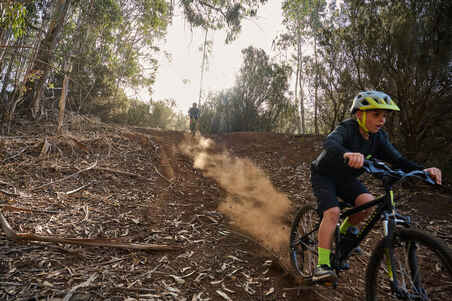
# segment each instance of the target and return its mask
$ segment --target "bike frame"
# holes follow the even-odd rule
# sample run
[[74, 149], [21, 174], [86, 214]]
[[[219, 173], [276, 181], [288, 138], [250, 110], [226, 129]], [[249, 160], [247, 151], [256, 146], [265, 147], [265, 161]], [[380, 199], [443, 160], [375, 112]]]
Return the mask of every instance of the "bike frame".
[[389, 259], [387, 263], [388, 267], [388, 275], [393, 284], [393, 288], [397, 291], [398, 285], [398, 281], [396, 275], [394, 275], [395, 267], [394, 252], [392, 246], [393, 235], [395, 230], [396, 225], [400, 224], [408, 228], [411, 222], [411, 221], [409, 216], [403, 216], [397, 213], [395, 206], [394, 194], [392, 188], [392, 183], [391, 178], [383, 181], [385, 184], [385, 194], [366, 204], [349, 209], [341, 213], [340, 220], [373, 207], [376, 207], [372, 214], [365, 220], [365, 225], [356, 237], [351, 243], [341, 241], [338, 227], [336, 230], [336, 247], [334, 259], [332, 263], [333, 267], [338, 271], [342, 270], [342, 263], [347, 260], [354, 248], [358, 246], [381, 219], [383, 220], [385, 244]]
[[[351, 208], [344, 202], [340, 202], [339, 205], [341, 212], [339, 221], [368, 209], [374, 208], [371, 214], [367, 217], [361, 230], [356, 236], [350, 239], [347, 235], [343, 240], [339, 224], [337, 224], [335, 232], [335, 246], [332, 247], [330, 261], [332, 268], [336, 270], [338, 275], [340, 271], [350, 268], [346, 262], [354, 250], [367, 236], [380, 220], [383, 222], [383, 234], [384, 264], [386, 264], [388, 277], [391, 284], [391, 289], [399, 298], [406, 299], [410, 294], [403, 286], [404, 278], [397, 273], [398, 269], [394, 246], [394, 241], [397, 240], [397, 227], [402, 226], [408, 228], [411, 224], [411, 220], [409, 216], [404, 216], [398, 213], [396, 209], [396, 202], [394, 196], [393, 186], [407, 178], [412, 177], [423, 179], [427, 183], [436, 185], [435, 181], [431, 178], [427, 172], [423, 170], [414, 170], [409, 172], [405, 172], [401, 170], [394, 170], [390, 168], [382, 162], [375, 159], [364, 161], [363, 169], [376, 178], [382, 181], [384, 191], [383, 195], [363, 205]], [[301, 246], [303, 252], [308, 251], [318, 255], [314, 248], [316, 240], [311, 238], [314, 232], [319, 232], [320, 222], [308, 233], [306, 233], [295, 242], [292, 241], [292, 232], [291, 235], [291, 257], [296, 256], [296, 245]], [[411, 274], [412, 280], [416, 287], [422, 291], [419, 276], [416, 271], [417, 267], [416, 258], [412, 257], [412, 252], [416, 252], [416, 244], [407, 244], [409, 255], [410, 264]], [[322, 213], [317, 211], [321, 220], [322, 218]], [[295, 262], [296, 269], [298, 270], [298, 263]], [[308, 276], [306, 280], [313, 279]]]

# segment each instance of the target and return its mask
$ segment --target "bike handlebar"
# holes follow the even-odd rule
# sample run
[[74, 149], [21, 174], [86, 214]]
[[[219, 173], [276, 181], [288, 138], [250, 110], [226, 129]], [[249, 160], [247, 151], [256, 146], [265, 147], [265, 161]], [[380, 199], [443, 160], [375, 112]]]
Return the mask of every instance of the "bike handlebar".
[[414, 177], [419, 178], [432, 185], [436, 185], [436, 183], [425, 170], [414, 170], [409, 172], [405, 172], [399, 169], [395, 170], [390, 168], [388, 165], [383, 162], [376, 159], [371, 159], [369, 160], [364, 160], [363, 169], [368, 173], [374, 175], [378, 177], [385, 176], [390, 176], [401, 180], [408, 177]]

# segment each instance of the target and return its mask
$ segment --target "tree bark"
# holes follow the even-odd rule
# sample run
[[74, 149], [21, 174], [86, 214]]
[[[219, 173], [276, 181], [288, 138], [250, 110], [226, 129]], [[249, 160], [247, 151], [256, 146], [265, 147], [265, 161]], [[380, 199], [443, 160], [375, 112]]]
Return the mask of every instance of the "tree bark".
[[301, 71], [302, 69], [302, 63], [303, 59], [302, 50], [301, 33], [299, 33], [298, 44], [298, 56], [299, 74], [298, 78], [299, 92], [300, 113], [301, 131], [302, 134], [306, 134], [305, 113], [304, 100], [304, 96], [303, 83]]
[[205, 35], [203, 47], [203, 56], [201, 70], [200, 87], [198, 103], [199, 108], [201, 106], [203, 85], [203, 79], [207, 57], [207, 52], [206, 54], [207, 48], [207, 38], [208, 30], [209, 29], [205, 28]]
[[55, 9], [46, 36], [41, 42], [38, 51], [38, 53], [32, 67], [32, 73], [36, 75], [35, 80], [29, 80], [26, 84], [26, 93], [24, 96], [24, 103], [26, 109], [30, 109], [32, 119], [36, 119], [40, 110], [41, 97], [44, 91], [45, 85], [50, 72], [50, 66], [53, 60], [54, 52], [58, 42], [59, 34], [63, 27], [64, 21], [70, 5], [71, 0], [56, 0]]
[[60, 97], [59, 104], [59, 111], [58, 124], [57, 133], [61, 135], [62, 134], [62, 130], [64, 117], [66, 100], [68, 92], [69, 77], [70, 69], [70, 61], [67, 61], [64, 68], [65, 74], [63, 82], [62, 92]]
[[317, 49], [317, 38], [315, 35], [314, 40], [314, 46], [315, 66], [315, 74], [314, 95], [314, 122], [315, 134], [319, 136], [318, 117], [318, 84], [319, 70], [318, 66]]

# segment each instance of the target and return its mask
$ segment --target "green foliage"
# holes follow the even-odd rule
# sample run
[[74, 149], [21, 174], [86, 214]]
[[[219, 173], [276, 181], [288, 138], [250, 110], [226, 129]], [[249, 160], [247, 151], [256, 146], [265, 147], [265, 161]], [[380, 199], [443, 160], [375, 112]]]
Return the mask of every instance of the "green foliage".
[[142, 102], [138, 100], [132, 100], [127, 111], [127, 124], [134, 125], [147, 125], [149, 124], [150, 114], [149, 115], [150, 109], [150, 105]]
[[15, 38], [17, 39], [21, 37], [25, 34], [26, 27], [25, 23], [26, 9], [24, 5], [20, 3], [12, 1], [5, 2], [0, 2], [0, 28], [3, 28], [0, 32], [5, 28], [10, 28], [12, 31]]
[[178, 113], [174, 113], [172, 123], [170, 129], [176, 130], [179, 131], [186, 131], [188, 128], [187, 124], [188, 122], [188, 118], [186, 114], [182, 112], [176, 112]]
[[[309, 28], [311, 33], [307, 32], [304, 33], [314, 35], [321, 25], [321, 20], [324, 15], [324, 11], [327, 3], [325, 0], [285, 0], [282, 4], [283, 15], [284, 17], [283, 23], [291, 30], [300, 31], [304, 31]], [[296, 24], [296, 26], [291, 26], [291, 24]]]
[[159, 101], [155, 101], [152, 103], [149, 124], [149, 126], [164, 129], [169, 129], [174, 128], [175, 122], [176, 117], [174, 112], [175, 104], [174, 100], [161, 100]]
[[187, 118], [181, 113], [175, 113], [175, 104], [174, 100], [164, 100], [154, 101], [150, 104], [144, 103], [138, 100], [128, 98], [122, 91], [114, 97], [97, 97], [86, 105], [86, 111], [93, 115], [100, 117], [103, 122], [111, 122], [121, 124], [158, 128], [167, 130], [174, 129], [185, 130]]
[[281, 123], [282, 117], [287, 117], [287, 114], [294, 113], [295, 111], [288, 98], [286, 93], [291, 72], [291, 68], [284, 64], [281, 65], [271, 62], [267, 54], [263, 50], [250, 47], [242, 50], [244, 57], [243, 63], [235, 85], [232, 89], [215, 94], [208, 95], [206, 102], [201, 106], [200, 128], [202, 132], [208, 132], [213, 133], [233, 131], [278, 131], [287, 128], [287, 123]]
[[126, 87], [150, 87], [156, 79], [157, 61], [154, 57], [158, 49], [155, 45], [164, 34], [170, 18], [169, 6], [166, 1], [144, 0], [125, 1], [113, 0], [103, 0], [101, 1], [80, 1], [76, 7], [65, 32], [67, 38], [60, 44], [60, 48], [63, 53], [70, 51], [77, 54], [73, 56], [73, 65], [71, 77], [75, 83], [70, 92], [69, 98], [74, 102], [72, 106], [83, 112], [92, 113], [87, 111], [90, 107], [87, 103], [99, 97], [110, 99], [117, 97], [120, 90]]
[[[98, 113], [102, 119], [137, 124], [143, 122], [146, 108], [125, 98], [122, 91], [127, 88], [147, 88], [150, 92], [155, 79], [158, 65], [156, 54], [159, 50], [157, 43], [165, 36], [167, 27], [173, 16], [175, 4], [183, 8], [187, 19], [193, 25], [213, 29], [228, 28], [230, 39], [240, 31], [240, 23], [246, 16], [256, 16], [256, 9], [267, 0], [243, 0], [237, 1], [199, 0], [174, 2], [165, 0], [83, 0], [71, 1], [69, 6], [64, 6], [65, 12], [64, 28], [58, 27], [58, 33], [52, 36], [45, 31], [55, 23], [55, 9], [61, 7], [60, 2], [48, 0], [8, 1], [0, 3], [0, 43], [19, 50], [17, 54], [6, 47], [0, 63], [0, 70], [8, 71], [1, 86], [0, 96], [2, 100], [6, 97], [17, 98], [8, 99], [6, 103], [14, 103], [23, 93], [23, 85], [18, 79], [32, 79], [32, 74], [40, 74], [41, 66], [47, 66], [41, 82], [35, 81], [26, 83], [27, 101], [19, 101], [24, 111], [30, 111], [31, 99], [30, 95], [38, 90], [50, 97], [46, 102], [47, 107], [56, 106], [57, 100], [55, 93], [62, 84], [64, 66], [71, 65], [69, 90], [67, 108], [83, 113]], [[56, 49], [52, 46], [51, 51], [44, 49], [37, 49], [41, 57], [37, 60], [31, 45], [51, 46], [56, 44]], [[157, 106], [154, 113], [166, 120], [168, 115], [165, 108]], [[165, 122], [156, 117], [156, 126], [162, 126]], [[13, 87], [15, 91], [6, 93], [4, 87]], [[178, 118], [178, 126], [181, 126], [183, 118]], [[25, 47], [16, 48], [12, 43]], [[48, 40], [38, 40], [48, 36]], [[25, 73], [32, 68], [31, 73]]]
[[179, 3], [183, 9], [185, 17], [192, 26], [207, 28], [215, 30], [222, 29], [226, 29], [228, 33], [227, 35], [226, 42], [231, 42], [236, 38], [241, 28], [241, 22], [244, 18], [255, 16], [259, 7], [268, 1], [266, 0], [239, 0], [235, 1], [217, 0], [181, 0]]
[[[332, 9], [318, 19], [319, 23], [315, 37], [317, 42], [316, 57], [303, 57], [303, 87], [311, 99], [318, 91], [319, 125], [323, 133], [329, 132], [342, 120], [348, 117], [348, 109], [354, 96], [358, 91], [370, 89], [383, 90], [394, 98], [401, 109], [400, 113], [392, 114], [386, 127], [396, 145], [410, 158], [446, 167], [451, 158], [447, 150], [451, 148], [450, 139], [452, 112], [450, 105], [452, 81], [452, 15], [452, 2], [447, 0], [417, 1], [413, 0], [377, 1], [365, 1], [347, 0], [337, 9]], [[287, 36], [295, 37], [295, 33], [301, 33], [306, 42], [313, 33], [305, 29], [308, 22], [300, 25], [295, 17], [304, 14], [305, 20], [309, 19], [305, 9], [296, 10], [298, 3], [303, 1], [286, 1], [286, 19], [289, 23]], [[313, 110], [309, 107], [315, 104], [311, 101], [308, 105], [308, 112]]]

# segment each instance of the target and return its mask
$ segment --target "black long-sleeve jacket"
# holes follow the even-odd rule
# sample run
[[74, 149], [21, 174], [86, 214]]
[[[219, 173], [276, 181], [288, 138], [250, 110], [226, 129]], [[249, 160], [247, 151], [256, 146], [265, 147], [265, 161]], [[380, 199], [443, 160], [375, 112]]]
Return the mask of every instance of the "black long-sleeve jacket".
[[340, 178], [346, 176], [356, 177], [363, 173], [363, 169], [357, 169], [349, 167], [344, 161], [343, 155], [347, 152], [355, 152], [362, 153], [366, 158], [369, 154], [373, 157], [389, 163], [395, 168], [399, 168], [405, 171], [423, 169], [425, 168], [403, 157], [389, 141], [388, 137], [385, 131], [381, 130], [374, 134], [370, 133], [368, 140], [364, 139], [360, 133], [359, 125], [355, 119], [348, 119], [339, 124], [334, 131], [328, 135], [324, 143], [324, 149], [316, 159], [312, 163], [312, 167], [314, 171], [324, 175]]

